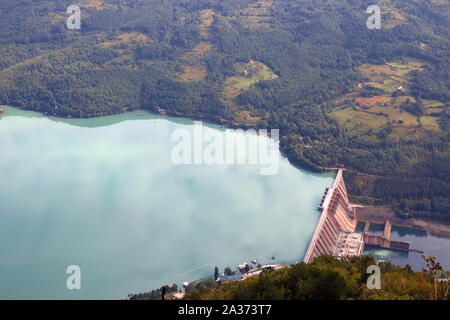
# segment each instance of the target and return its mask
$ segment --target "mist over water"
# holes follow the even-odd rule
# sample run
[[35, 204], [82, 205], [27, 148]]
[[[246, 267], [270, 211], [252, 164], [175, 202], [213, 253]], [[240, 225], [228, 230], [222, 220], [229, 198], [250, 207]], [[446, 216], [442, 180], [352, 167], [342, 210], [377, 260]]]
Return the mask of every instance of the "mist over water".
[[[325, 188], [331, 185], [334, 175], [316, 175], [297, 169], [281, 156], [279, 174], [271, 176], [260, 176], [260, 166], [248, 165], [214, 166], [175, 166], [171, 160], [171, 150], [174, 144], [170, 139], [173, 130], [182, 127], [192, 131], [193, 121], [161, 118], [141, 112], [94, 119], [52, 119], [8, 107], [7, 114], [0, 121], [0, 269], [0, 299], [121, 299], [131, 292], [144, 292], [171, 283], [178, 284], [212, 274], [216, 265], [221, 270], [256, 258], [263, 263], [275, 256], [278, 263], [300, 261], [303, 257], [320, 213], [316, 209]], [[82, 290], [66, 290], [66, 267], [80, 265]]]

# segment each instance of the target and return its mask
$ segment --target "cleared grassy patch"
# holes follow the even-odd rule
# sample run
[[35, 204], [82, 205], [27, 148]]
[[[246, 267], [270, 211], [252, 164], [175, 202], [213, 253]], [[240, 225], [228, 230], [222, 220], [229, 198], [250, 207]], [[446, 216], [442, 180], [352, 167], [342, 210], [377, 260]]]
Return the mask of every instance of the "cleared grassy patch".
[[377, 88], [382, 89], [384, 88], [383, 84], [375, 82], [367, 82], [366, 84], [373, 87]]
[[395, 74], [395, 69], [394, 69], [387, 65], [380, 65], [364, 64], [360, 66], [359, 65], [358, 69], [362, 74], [368, 77], [374, 77], [372, 76], [387, 74], [387, 75], [394, 74]]
[[264, 64], [260, 62], [252, 61], [252, 63], [237, 63], [234, 65], [236, 72], [241, 75], [228, 78], [225, 82], [225, 89], [230, 88], [236, 89], [234, 91], [235, 93], [237, 88], [237, 90], [245, 90], [249, 88], [254, 84], [262, 80], [272, 80], [278, 78], [278, 77], [269, 67]]
[[428, 115], [441, 113], [444, 109], [443, 107], [430, 107], [426, 108], [426, 109], [424, 113]]
[[395, 126], [417, 127], [419, 124], [417, 117], [409, 113], [410, 112], [402, 111], [399, 107], [391, 106], [375, 106], [370, 108], [370, 111], [376, 113], [381, 113], [388, 116], [389, 121]]
[[361, 111], [350, 108], [346, 108], [341, 110], [332, 112], [331, 111], [330, 116], [336, 120], [339, 124], [341, 126], [347, 129], [347, 133], [351, 135], [360, 135], [366, 133], [370, 129], [375, 133], [379, 131], [385, 127], [388, 123], [388, 119], [384, 116]]
[[207, 42], [200, 42], [200, 43], [189, 52], [188, 52], [181, 56], [181, 59], [190, 63], [196, 64], [197, 63], [203, 58], [204, 58], [211, 49], [212, 47], [211, 43]]
[[381, 65], [364, 64], [357, 69], [370, 80], [365, 83], [384, 90], [387, 94], [395, 91], [402, 86], [402, 90], [407, 90], [408, 84], [408, 73], [414, 70], [422, 71], [425, 63], [415, 60], [411, 60], [406, 63], [402, 62], [392, 62]]
[[135, 44], [142, 43], [146, 42], [150, 40], [147, 36], [141, 33], [136, 32], [133, 32], [129, 33], [125, 33], [118, 35], [116, 39], [114, 40], [106, 41], [100, 44], [100, 46], [105, 47], [110, 47], [121, 44]]
[[195, 46], [190, 52], [188, 52], [181, 56], [181, 60], [183, 60], [191, 64], [197, 65], [201, 64], [201, 60], [205, 57], [212, 47], [212, 45], [209, 40], [210, 36], [210, 28], [214, 22], [214, 11], [211, 9], [208, 9], [200, 11], [200, 23], [199, 28], [200, 34], [203, 39], [200, 43]]
[[210, 28], [211, 26], [214, 22], [214, 11], [210, 9], [208, 9], [200, 11], [201, 22], [199, 27], [200, 29], [200, 35], [204, 38], [209, 38], [210, 34]]
[[381, 9], [384, 20], [384, 22], [382, 22], [384, 28], [388, 29], [393, 28], [396, 26], [407, 22], [407, 18], [406, 18], [398, 11], [392, 8], [382, 6]]
[[240, 13], [240, 21], [245, 24], [249, 28], [260, 28], [262, 27], [269, 28], [271, 24], [272, 14], [270, 7], [272, 6], [272, 1], [257, 1], [250, 4], [247, 8], [243, 9]]
[[401, 104], [405, 103], [409, 100], [411, 103], [415, 103], [416, 101], [416, 99], [414, 97], [410, 96], [400, 96], [396, 98], [395, 101], [394, 105], [396, 106], [400, 106]]
[[115, 5], [113, 5], [102, 2], [104, 1], [96, 0], [82, 0], [79, 5], [81, 8], [94, 9], [99, 11], [100, 10], [108, 9], [108, 8], [117, 10], [119, 8]]
[[420, 123], [421, 123], [423, 128], [427, 130], [437, 131], [441, 131], [438, 121], [438, 118], [431, 116], [421, 116], [420, 119]]
[[422, 100], [423, 103], [425, 108], [426, 108], [424, 113], [428, 115], [433, 114], [437, 114], [443, 111], [445, 106], [442, 102], [435, 100], [427, 100], [426, 99]]
[[421, 101], [423, 102], [423, 103], [426, 108], [433, 108], [438, 107], [442, 107], [445, 105], [441, 102], [436, 100], [427, 100], [425, 99]]
[[[392, 125], [393, 130], [389, 137], [401, 139], [418, 139], [430, 134], [430, 131], [441, 131], [438, 122], [438, 114], [444, 109], [444, 104], [435, 100], [422, 100], [425, 108], [425, 116], [419, 117], [401, 109], [400, 106], [406, 102], [415, 103], [416, 99], [410, 95], [409, 86], [410, 77], [409, 73], [414, 70], [423, 71], [426, 62], [415, 60], [400, 61], [391, 62], [381, 65], [364, 64], [357, 69], [366, 77], [366, 81], [359, 84], [357, 90], [361, 89], [368, 85], [384, 90], [385, 94], [372, 97], [363, 97], [358, 93], [353, 92], [335, 100], [337, 104], [343, 105], [348, 104], [354, 106], [337, 111], [331, 112], [330, 116], [338, 121], [340, 125], [347, 129], [347, 133], [351, 135], [366, 133], [369, 128], [372, 132], [376, 132], [384, 128], [388, 124]], [[401, 92], [402, 95], [394, 98], [390, 95], [395, 91]], [[377, 137], [373, 135], [369, 138]]]
[[226, 87], [223, 92], [224, 96], [228, 99], [230, 99], [230, 100], [235, 98], [244, 91], [241, 89], [236, 88], [232, 87]]
[[397, 126], [393, 128], [393, 132], [389, 135], [390, 138], [406, 140], [407, 141], [416, 140], [421, 138], [425, 136], [424, 131], [419, 128], [410, 128], [401, 126]]
[[381, 96], [367, 97], [359, 97], [354, 100], [363, 106], [371, 106], [379, 104], [390, 103], [392, 99], [386, 95], [379, 95]]
[[190, 82], [200, 81], [204, 79], [207, 75], [207, 68], [204, 66], [184, 66], [184, 71], [180, 76], [179, 74], [179, 78], [181, 81]]
[[425, 63], [415, 60], [411, 60], [406, 63], [394, 62], [387, 63], [385, 64], [391, 67], [396, 71], [396, 75], [400, 75], [401, 76], [413, 70], [417, 70], [422, 71], [424, 66], [425, 66]]

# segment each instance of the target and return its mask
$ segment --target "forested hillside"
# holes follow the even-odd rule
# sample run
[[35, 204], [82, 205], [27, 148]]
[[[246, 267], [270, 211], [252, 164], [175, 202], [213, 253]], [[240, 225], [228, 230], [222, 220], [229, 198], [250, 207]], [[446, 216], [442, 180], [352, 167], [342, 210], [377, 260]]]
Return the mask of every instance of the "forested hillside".
[[[1, 0], [0, 8], [0, 104], [6, 104], [66, 117], [94, 117], [142, 108], [157, 112], [162, 107], [171, 115], [200, 118], [233, 127], [276, 128], [281, 129], [281, 147], [290, 160], [306, 168], [318, 171], [343, 165], [348, 169], [345, 174], [352, 200], [369, 204], [389, 204], [401, 215], [431, 216], [450, 219], [449, 102], [449, 64], [450, 4], [444, 0], [374, 0], [381, 7], [382, 25], [381, 30], [369, 30], [366, 25], [368, 2], [363, 0], [109, 0]], [[66, 29], [67, 8], [74, 3], [81, 7], [81, 30]]]
[[381, 289], [367, 289], [367, 282], [369, 275], [366, 271], [369, 266], [376, 263], [372, 256], [355, 257], [339, 260], [331, 256], [320, 256], [310, 264], [303, 263], [291, 266], [275, 271], [268, 271], [242, 281], [226, 282], [216, 287], [214, 283], [212, 288], [201, 284], [198, 289], [189, 291], [183, 298], [189, 300], [435, 300], [448, 300], [449, 285], [448, 281], [434, 282], [436, 272], [429, 269], [418, 272], [413, 271], [409, 266], [403, 268], [387, 262], [380, 262], [381, 277], [380, 279]]

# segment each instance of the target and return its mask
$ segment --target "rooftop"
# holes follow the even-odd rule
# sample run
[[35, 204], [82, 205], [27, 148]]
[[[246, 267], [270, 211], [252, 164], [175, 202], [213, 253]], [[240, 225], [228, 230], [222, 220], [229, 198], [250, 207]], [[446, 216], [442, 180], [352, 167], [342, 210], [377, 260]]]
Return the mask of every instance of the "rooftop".
[[339, 233], [336, 237], [335, 246], [332, 251], [333, 255], [338, 258], [346, 256], [361, 256], [364, 248], [364, 244], [363, 235], [360, 233], [343, 232], [345, 231]]

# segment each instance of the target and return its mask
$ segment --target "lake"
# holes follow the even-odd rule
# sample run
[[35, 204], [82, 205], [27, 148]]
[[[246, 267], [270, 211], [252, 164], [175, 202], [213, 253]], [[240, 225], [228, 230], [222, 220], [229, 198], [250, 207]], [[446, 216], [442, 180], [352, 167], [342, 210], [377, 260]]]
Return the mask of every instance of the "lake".
[[[49, 118], [37, 113], [6, 107], [6, 113], [0, 120], [0, 214], [0, 299], [123, 299], [128, 293], [146, 292], [170, 283], [179, 284], [213, 274], [215, 265], [222, 270], [256, 258], [263, 263], [269, 262], [286, 263], [302, 260], [320, 213], [316, 210], [325, 188], [331, 185], [335, 174], [314, 174], [295, 167], [281, 154], [278, 174], [262, 176], [258, 165], [175, 165], [171, 159], [171, 152], [175, 144], [170, 140], [174, 130], [182, 128], [192, 132], [194, 125], [193, 121], [157, 116], [141, 111], [106, 117], [87, 119], [67, 119]], [[81, 267], [81, 290], [68, 290], [66, 286], [66, 270], [71, 264]], [[212, 130], [225, 131], [221, 127], [203, 124]]]

